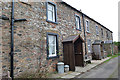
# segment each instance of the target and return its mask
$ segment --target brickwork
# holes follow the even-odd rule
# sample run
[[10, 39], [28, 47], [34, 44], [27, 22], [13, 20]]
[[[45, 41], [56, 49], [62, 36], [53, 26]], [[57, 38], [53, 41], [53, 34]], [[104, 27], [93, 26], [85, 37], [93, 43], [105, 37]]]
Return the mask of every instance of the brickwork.
[[[56, 24], [49, 22], [46, 21], [46, 3], [44, 2], [29, 2], [29, 4], [27, 4], [20, 2], [15, 2], [15, 19], [20, 19], [24, 18], [28, 20], [26, 21], [20, 22], [16, 22], [14, 26], [15, 26], [14, 33], [14, 73], [15, 77], [27, 71], [33, 71], [31, 72], [40, 71], [41, 73], [46, 72], [52, 72], [56, 71], [56, 66], [57, 62], [62, 61], [63, 61], [63, 47], [62, 40], [69, 36], [69, 35], [73, 35], [80, 34], [80, 35], [84, 40], [84, 30], [83, 23], [82, 14], [76, 10], [63, 3], [57, 2], [53, 2], [56, 4], [57, 8], [57, 20], [58, 24]], [[2, 41], [3, 39], [2, 46], [2, 58], [4, 63], [2, 64], [3, 74], [5, 74], [6, 77], [7, 75], [7, 71], [11, 70], [10, 69], [10, 54], [9, 56], [10, 50], [10, 38], [11, 36], [10, 21], [4, 20], [2, 22]], [[62, 53], [59, 58], [47, 59], [47, 35], [46, 37], [47, 32], [56, 33], [59, 35], [58, 41], [59, 43], [59, 53]], [[94, 40], [107, 40], [105, 39], [107, 38], [101, 39], [101, 35], [97, 36], [96, 35], [95, 25], [96, 23], [95, 22], [89, 19], [87, 20], [90, 20], [90, 29], [91, 33], [86, 33], [87, 35], [87, 39], [91, 39], [93, 44]], [[11, 18], [11, 4], [7, 2], [8, 3], [3, 2], [5, 3], [2, 3], [2, 14], [7, 16], [7, 17]], [[75, 21], [75, 15], [79, 15], [80, 16], [81, 24], [81, 30], [82, 31], [76, 30]], [[83, 42], [83, 51], [85, 55], [85, 46]], [[98, 25], [99, 28], [102, 26]]]

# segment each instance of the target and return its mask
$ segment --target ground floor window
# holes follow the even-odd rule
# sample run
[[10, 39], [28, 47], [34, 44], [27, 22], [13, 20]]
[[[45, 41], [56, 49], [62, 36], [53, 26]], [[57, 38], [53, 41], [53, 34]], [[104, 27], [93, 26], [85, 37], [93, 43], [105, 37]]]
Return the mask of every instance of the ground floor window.
[[57, 57], [58, 49], [58, 35], [53, 33], [48, 33], [47, 36], [47, 48], [48, 58]]
[[88, 49], [88, 53], [91, 53], [92, 48], [91, 47], [91, 40], [88, 39], [87, 42]]

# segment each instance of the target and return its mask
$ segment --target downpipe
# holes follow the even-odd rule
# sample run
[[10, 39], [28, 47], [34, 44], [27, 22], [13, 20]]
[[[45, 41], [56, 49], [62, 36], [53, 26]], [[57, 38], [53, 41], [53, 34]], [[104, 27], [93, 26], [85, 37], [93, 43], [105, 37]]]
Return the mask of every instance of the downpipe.
[[11, 48], [10, 57], [11, 55], [10, 67], [11, 69], [10, 76], [12, 79], [13, 80], [14, 78], [14, 26], [15, 28], [14, 24], [15, 22], [28, 21], [25, 19], [15, 19], [14, 16], [14, 0], [12, 0], [12, 4], [11, 2], [12, 6], [11, 13]]
[[87, 54], [86, 45], [86, 36], [85, 29], [84, 18], [84, 14], [82, 13], [83, 24], [84, 32], [84, 36], [85, 40], [84, 38], [85, 42], [85, 56]]
[[[85, 27], [84, 18], [84, 14], [82, 13], [83, 24], [84, 34], [85, 47], [85, 56], [83, 56], [83, 61], [85, 59], [87, 54], [86, 45], [86, 38]], [[82, 66], [85, 66], [85, 62], [84, 65]]]
[[14, 61], [13, 63], [14, 57], [14, 0], [12, 0], [12, 4], [11, 15], [11, 50], [10, 54], [11, 58], [10, 68], [11, 68], [10, 76], [12, 79], [13, 80], [14, 78]]

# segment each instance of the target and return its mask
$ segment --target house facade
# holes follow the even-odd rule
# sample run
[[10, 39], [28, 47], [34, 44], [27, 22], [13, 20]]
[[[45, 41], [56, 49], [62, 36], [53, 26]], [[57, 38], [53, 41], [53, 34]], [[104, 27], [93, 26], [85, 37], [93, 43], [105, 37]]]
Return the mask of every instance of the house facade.
[[[64, 2], [56, 2], [52, 1], [48, 2], [27, 2], [19, 1], [14, 3], [14, 18], [16, 19], [20, 19], [22, 18], [28, 20], [26, 21], [19, 21], [14, 23], [14, 74], [16, 78], [19, 75], [23, 74], [26, 72], [32, 72], [39, 71], [43, 73], [46, 72], [52, 72], [56, 71], [56, 64], [59, 62], [64, 61], [63, 41], [70, 36], [79, 35], [81, 40], [85, 40], [82, 44], [82, 51], [83, 57], [87, 55], [91, 56], [93, 52], [92, 45], [95, 41], [95, 40], [99, 40], [104, 42], [108, 41], [113, 40], [112, 31], [102, 25], [96, 21], [85, 14], [74, 8], [68, 4]], [[1, 16], [6, 16], [10, 19], [6, 20], [1, 19], [2, 24], [0, 27], [2, 31], [2, 35], [0, 35], [1, 42], [2, 40], [0, 47], [2, 47], [1, 51], [2, 59], [2, 76], [5, 77], [8, 75], [8, 71], [10, 71], [10, 61], [11, 41], [11, 2], [3, 2], [1, 3], [2, 7], [2, 12]], [[112, 53], [111, 49], [107, 52]], [[112, 48], [109, 44], [106, 46], [110, 46], [110, 48]]]

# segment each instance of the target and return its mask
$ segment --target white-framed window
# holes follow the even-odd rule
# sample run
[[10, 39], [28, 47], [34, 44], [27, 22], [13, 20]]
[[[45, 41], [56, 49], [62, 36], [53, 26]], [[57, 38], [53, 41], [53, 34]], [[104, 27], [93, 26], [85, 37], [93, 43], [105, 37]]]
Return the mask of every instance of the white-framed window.
[[76, 29], [82, 30], [81, 29], [80, 21], [81, 23], [80, 18], [79, 16], [76, 16]]
[[57, 56], [57, 50], [56, 52], [57, 49], [57, 45], [56, 47], [57, 42], [56, 44], [57, 37], [54, 35], [48, 35], [48, 57], [52, 57]]
[[88, 51], [88, 53], [91, 53], [92, 48], [91, 47], [91, 40], [89, 38], [87, 41]]
[[106, 31], [106, 38], [109, 38], [108, 31]]
[[99, 35], [99, 30], [97, 24], [96, 27], [96, 34]]
[[112, 38], [112, 32], [111, 34], [111, 40]]
[[89, 23], [88, 19], [87, 21], [86, 19], [86, 31], [89, 32], [90, 32]]
[[108, 39], [110, 39], [110, 32], [108, 30]]
[[109, 39], [111, 39], [111, 33], [109, 31]]
[[52, 3], [48, 2], [47, 5], [47, 21], [57, 22], [56, 21], [56, 5]]
[[104, 37], [103, 34], [104, 36], [103, 32], [103, 29], [101, 27], [101, 36]]

